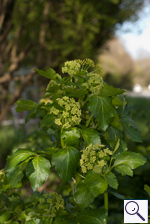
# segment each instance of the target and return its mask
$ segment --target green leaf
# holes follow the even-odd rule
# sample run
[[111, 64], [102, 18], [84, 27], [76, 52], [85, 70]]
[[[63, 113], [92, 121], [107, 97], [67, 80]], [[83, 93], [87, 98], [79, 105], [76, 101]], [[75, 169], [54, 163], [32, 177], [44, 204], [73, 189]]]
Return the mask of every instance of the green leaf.
[[136, 125], [133, 120], [132, 120], [128, 117], [124, 117], [120, 119], [120, 120], [122, 124], [125, 129], [125, 131], [128, 137], [132, 139], [132, 141], [138, 142], [142, 142], [141, 136], [137, 127], [136, 126]]
[[63, 139], [64, 137], [64, 142], [67, 146], [71, 146], [75, 147], [75, 148], [79, 146], [79, 143], [80, 133], [79, 129], [78, 129], [74, 127], [75, 128], [71, 128], [67, 130], [63, 130], [63, 132], [61, 136]]
[[7, 177], [7, 179], [12, 188], [14, 188], [18, 185], [16, 184], [19, 184], [24, 176], [23, 172], [27, 164], [27, 162], [24, 162], [19, 165], [14, 167], [13, 167], [8, 170], [6, 175]]
[[60, 80], [61, 78], [61, 76], [55, 72], [52, 68], [47, 69], [46, 71], [38, 70], [40, 69], [36, 69], [34, 70], [38, 72], [38, 75], [40, 75], [52, 80], [58, 80], [56, 79]]
[[26, 174], [29, 179], [31, 183], [32, 188], [34, 191], [40, 187], [48, 178], [49, 176], [51, 164], [50, 164], [49, 160], [46, 159], [40, 156], [36, 156], [32, 161], [30, 161], [28, 165], [26, 170]]
[[114, 96], [124, 93], [125, 91], [121, 89], [117, 88], [116, 88], [105, 83], [104, 82], [104, 87], [102, 89], [100, 95], [102, 96], [106, 96], [104, 97], [109, 96]]
[[9, 220], [11, 216], [11, 212], [7, 211], [4, 211], [0, 212], [0, 222], [1, 224], [5, 223], [5, 221]]
[[55, 168], [58, 172], [63, 181], [65, 182], [72, 178], [74, 175], [76, 171], [76, 167], [77, 168], [80, 156], [80, 152], [76, 149], [70, 146], [71, 147], [67, 147], [60, 150], [52, 156], [52, 163], [55, 167]]
[[76, 97], [82, 100], [83, 100], [83, 99], [87, 93], [88, 91], [85, 89], [75, 89], [69, 86], [68, 86], [64, 87], [64, 88], [66, 92], [69, 97]]
[[86, 129], [81, 129], [81, 133], [83, 137], [85, 142], [86, 142], [87, 145], [91, 144], [95, 145], [97, 144], [101, 144], [101, 142], [99, 134], [96, 130], [88, 128], [84, 128]]
[[97, 96], [93, 96], [89, 98], [88, 108], [91, 113], [96, 116], [100, 128], [105, 131], [107, 128], [109, 124], [112, 119], [112, 118], [116, 113], [116, 111], [112, 104], [111, 99], [108, 97]]
[[49, 127], [53, 124], [56, 117], [55, 116], [51, 114], [47, 114], [46, 117], [45, 115], [40, 124], [42, 127], [46, 126], [47, 127], [48, 126]]
[[80, 224], [106, 224], [107, 222], [107, 215], [108, 215], [106, 210], [104, 209], [96, 209], [98, 210], [93, 209], [91, 210], [84, 210], [79, 213], [77, 219], [78, 220]]
[[79, 183], [78, 187], [77, 185], [77, 190], [75, 194], [75, 200], [78, 205], [84, 208], [90, 205], [90, 203], [92, 203], [95, 198], [96, 197], [101, 194], [105, 192], [108, 186], [107, 181], [99, 174], [92, 172], [88, 172], [83, 182]]
[[43, 222], [42, 223], [40, 219], [31, 219], [33, 220], [26, 221], [25, 224], [42, 224]]
[[113, 167], [115, 167], [115, 170], [118, 172], [122, 173], [122, 175], [126, 175], [125, 174], [132, 176], [133, 175], [132, 170], [133, 169], [134, 169], [142, 165], [146, 162], [146, 158], [145, 158], [139, 154], [132, 152], [124, 152], [119, 154], [118, 154], [114, 156], [115, 160]]
[[30, 111], [37, 108], [38, 106], [38, 104], [30, 100], [19, 100], [14, 104], [17, 105], [16, 110], [17, 112], [26, 111], [24, 110]]
[[147, 193], [150, 197], [150, 187], [148, 185], [144, 185], [144, 189]]
[[118, 98], [120, 97], [116, 96], [112, 99], [112, 103], [113, 105], [119, 107], [117, 106], [122, 106], [123, 104], [123, 102]]
[[133, 172], [131, 168], [129, 166], [125, 165], [121, 165], [116, 167], [115, 166], [115, 171], [122, 174], [123, 176], [126, 175], [133, 176]]
[[115, 189], [118, 189], [118, 182], [116, 178], [116, 175], [114, 174], [115, 173], [109, 172], [106, 176], [108, 183], [109, 186]]
[[29, 160], [30, 159], [36, 155], [37, 155], [37, 154], [29, 149], [18, 149], [13, 155], [9, 156], [8, 156], [5, 168], [5, 169], [8, 173], [10, 168], [11, 169], [25, 161]]

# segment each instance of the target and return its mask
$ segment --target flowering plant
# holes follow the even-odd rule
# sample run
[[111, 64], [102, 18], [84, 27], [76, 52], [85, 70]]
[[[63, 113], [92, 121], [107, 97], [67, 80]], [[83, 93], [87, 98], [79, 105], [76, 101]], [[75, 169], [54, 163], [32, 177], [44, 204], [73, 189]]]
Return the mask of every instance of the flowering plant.
[[[22, 186], [28, 179], [34, 192], [31, 196], [24, 199], [24, 205], [19, 207], [17, 199], [12, 211], [8, 212], [8, 205], [1, 204], [2, 211], [0, 220], [8, 221], [12, 219], [14, 224], [19, 223], [44, 223], [65, 224], [70, 223], [82, 224], [97, 223], [96, 220], [100, 223], [107, 223], [108, 209], [108, 192], [109, 188], [118, 189], [118, 182], [117, 178], [119, 174], [133, 176], [133, 170], [139, 166], [143, 165], [146, 161], [144, 157], [136, 153], [128, 151], [126, 142], [126, 138], [139, 142], [141, 141], [140, 135], [135, 124], [130, 118], [126, 110], [126, 103], [124, 98], [120, 99], [119, 95], [124, 93], [124, 90], [111, 86], [104, 82], [101, 76], [102, 72], [101, 68], [89, 59], [83, 60], [75, 60], [66, 62], [61, 72], [65, 74], [63, 78], [51, 68], [45, 71], [36, 69], [37, 73], [51, 80], [46, 89], [44, 99], [38, 104], [30, 100], [20, 100], [16, 103], [18, 112], [25, 110], [30, 111], [27, 120], [34, 117], [40, 118], [39, 128], [49, 136], [50, 142], [49, 147], [41, 146], [32, 147], [29, 144], [27, 148], [20, 148], [10, 156], [8, 157], [6, 166], [3, 172], [3, 190], [1, 193], [1, 200], [5, 197], [8, 190], [16, 189]], [[45, 183], [52, 172], [56, 172], [64, 183], [64, 187], [70, 185], [72, 188], [66, 196], [55, 193], [44, 193], [39, 194], [35, 193], [41, 185]], [[104, 193], [104, 205], [101, 209], [94, 206], [94, 200]], [[7, 199], [13, 201], [12, 197]]]

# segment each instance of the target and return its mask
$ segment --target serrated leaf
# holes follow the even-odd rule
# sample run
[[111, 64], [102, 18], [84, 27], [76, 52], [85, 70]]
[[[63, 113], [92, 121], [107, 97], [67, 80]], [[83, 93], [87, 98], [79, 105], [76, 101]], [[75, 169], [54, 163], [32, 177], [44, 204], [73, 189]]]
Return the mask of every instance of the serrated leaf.
[[132, 139], [132, 141], [138, 142], [142, 142], [141, 136], [137, 127], [136, 126], [136, 125], [133, 120], [132, 120], [128, 117], [123, 117], [125, 118], [121, 118], [120, 120], [123, 126], [128, 137]]
[[79, 213], [77, 219], [78, 220], [80, 224], [106, 224], [107, 222], [107, 215], [108, 215], [106, 210], [104, 209], [96, 209], [98, 210], [93, 209], [91, 210], [84, 210]]
[[74, 127], [75, 128], [71, 128], [67, 130], [63, 130], [61, 137], [64, 138], [64, 143], [68, 146], [72, 146], [76, 148], [77, 146], [78, 148], [79, 143], [80, 133], [79, 129]]
[[72, 178], [74, 175], [76, 171], [76, 167], [77, 168], [80, 156], [80, 152], [76, 149], [75, 148], [70, 146], [71, 147], [67, 147], [60, 150], [52, 156], [52, 163], [55, 167], [55, 168], [64, 182], [65, 182]]
[[123, 102], [118, 98], [120, 97], [116, 96], [112, 99], [112, 104], [115, 106], [122, 106], [123, 104]]
[[40, 75], [52, 80], [58, 80], [56, 79], [60, 80], [61, 78], [62, 77], [51, 68], [50, 68], [45, 71], [37, 69], [34, 70], [37, 71], [39, 75]]
[[28, 161], [26, 160], [30, 159], [36, 155], [37, 155], [37, 154], [29, 149], [19, 149], [12, 155], [7, 157], [7, 160], [5, 168], [5, 169], [8, 173], [10, 168], [11, 169], [18, 165], [24, 161]]
[[93, 96], [89, 98], [88, 109], [94, 116], [96, 116], [100, 128], [105, 131], [109, 125], [109, 124], [112, 119], [112, 118], [116, 113], [116, 111], [112, 104], [111, 99], [109, 97], [97, 96]]
[[115, 169], [118, 173], [118, 171], [124, 175], [126, 174], [131, 176], [133, 175], [132, 170], [133, 169], [134, 169], [142, 165], [146, 162], [146, 158], [145, 158], [139, 154], [132, 152], [125, 152], [118, 154], [114, 156], [115, 160], [113, 167], [115, 167]]
[[32, 161], [31, 160], [27, 166], [26, 173], [26, 174], [29, 179], [31, 183], [32, 188], [34, 191], [40, 187], [48, 178], [49, 177], [51, 164], [50, 164], [49, 160], [46, 159], [40, 156], [36, 156]]
[[114, 96], [119, 95], [125, 92], [124, 90], [117, 88], [116, 88], [105, 83], [104, 82], [104, 86], [101, 91], [100, 95], [103, 96]]
[[87, 146], [90, 144], [96, 145], [97, 144], [101, 144], [101, 142], [99, 134], [96, 130], [89, 128], [84, 128], [86, 129], [81, 129], [81, 133], [83, 137], [85, 142], [86, 142]]
[[19, 100], [14, 104], [18, 106], [16, 106], [16, 110], [17, 112], [26, 111], [24, 110], [30, 111], [37, 108], [38, 106], [39, 105], [35, 102], [30, 100]]
[[110, 172], [106, 175], [106, 176], [108, 183], [109, 186], [115, 189], [119, 188], [118, 187], [118, 182], [116, 178], [116, 175], [114, 173]]
[[67, 86], [64, 88], [66, 92], [69, 97], [76, 97], [82, 100], [83, 100], [83, 99], [87, 93], [87, 90], [85, 89], [75, 89], [69, 86]]
[[125, 165], [121, 165], [116, 167], [115, 166], [115, 171], [122, 174], [123, 176], [126, 175], [133, 176], [133, 172], [131, 168], [129, 166]]
[[150, 187], [148, 185], [144, 185], [144, 189], [147, 193], [150, 197]]
[[6, 173], [7, 179], [12, 188], [15, 188], [17, 184], [19, 184], [24, 176], [23, 172], [27, 164], [27, 162], [24, 162], [20, 164], [21, 165], [15, 166], [13, 167], [8, 170], [7, 171], [7, 175]]
[[108, 184], [106, 180], [103, 177], [96, 173], [92, 172], [88, 172], [83, 182], [79, 183], [78, 187], [77, 185], [77, 190], [75, 194], [75, 200], [78, 205], [84, 208], [90, 205], [90, 203], [92, 203], [95, 198], [96, 197], [101, 194], [105, 192], [108, 186]]

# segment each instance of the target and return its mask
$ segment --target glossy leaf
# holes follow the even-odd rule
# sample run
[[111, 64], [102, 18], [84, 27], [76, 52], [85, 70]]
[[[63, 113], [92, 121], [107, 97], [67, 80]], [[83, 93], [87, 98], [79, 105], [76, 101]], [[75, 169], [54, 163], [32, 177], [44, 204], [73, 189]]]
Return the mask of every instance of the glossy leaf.
[[118, 182], [115, 174], [111, 172], [109, 172], [106, 176], [108, 183], [109, 186], [115, 189], [119, 188], [118, 187]]
[[37, 154], [29, 149], [18, 149], [13, 155], [9, 156], [8, 155], [7, 162], [5, 167], [5, 171], [6, 169], [8, 173], [10, 168], [11, 169], [15, 167], [21, 163], [30, 159], [36, 155], [37, 155]]
[[75, 128], [71, 128], [67, 130], [65, 130], [67, 129], [63, 130], [63, 132], [61, 136], [63, 139], [64, 137], [64, 143], [68, 146], [78, 147], [79, 143], [80, 133], [79, 129]]
[[62, 179], [62, 180], [66, 182], [67, 181], [73, 177], [76, 171], [76, 167], [77, 168], [80, 156], [80, 152], [76, 149], [72, 147], [67, 147], [58, 151], [57, 153], [53, 154], [52, 159], [52, 163]]
[[86, 128], [84, 129], [81, 130], [82, 137], [83, 136], [84, 140], [88, 146], [90, 144], [96, 145], [97, 144], [101, 144], [101, 142], [99, 134], [96, 130], [88, 128]]
[[117, 172], [119, 172], [123, 175], [127, 174], [128, 175], [132, 176], [133, 174], [132, 169], [134, 169], [144, 164], [145, 164], [146, 160], [144, 157], [139, 154], [132, 152], [124, 152], [119, 154], [118, 154], [113, 157], [115, 157], [115, 161], [113, 166]]
[[97, 96], [93, 96], [89, 98], [88, 108], [91, 113], [95, 116], [96, 116], [100, 128], [105, 131], [107, 128], [109, 124], [112, 119], [112, 118], [116, 113], [116, 111], [111, 102], [111, 99], [108, 97]]
[[115, 156], [115, 160], [116, 158], [114, 165], [115, 167], [119, 165], [126, 165], [131, 167], [131, 169], [134, 169], [141, 165], [142, 165], [146, 162], [146, 158], [145, 158], [139, 154], [138, 153], [130, 152], [123, 152], [125, 153], [121, 153]]
[[79, 183], [78, 187], [77, 185], [77, 190], [75, 194], [75, 200], [78, 205], [84, 208], [90, 205], [97, 196], [105, 192], [108, 186], [107, 182], [103, 177], [96, 173], [92, 172], [88, 172], [83, 182]]
[[36, 156], [28, 165], [26, 170], [26, 174], [29, 179], [31, 183], [32, 188], [34, 191], [40, 187], [48, 178], [49, 177], [51, 164], [50, 164], [49, 160], [46, 159], [40, 156]]
[[131, 168], [129, 166], [125, 165], [121, 165], [116, 167], [115, 166], [115, 171], [117, 171], [117, 172], [122, 174], [123, 176], [126, 175], [133, 176], [133, 172]]
[[78, 220], [80, 224], [105, 224], [107, 223], [106, 219], [107, 221], [107, 215], [108, 215], [106, 210], [104, 209], [94, 209], [90, 210], [84, 210], [79, 213], [77, 219]]
[[7, 177], [7, 179], [12, 188], [15, 188], [18, 183], [19, 185], [21, 181], [24, 176], [23, 172], [26, 167], [27, 163], [28, 162], [24, 162], [20, 164], [11, 168], [8, 170], [6, 175]]
[[38, 104], [36, 102], [29, 100], [19, 100], [14, 104], [18, 106], [16, 106], [16, 110], [17, 112], [26, 111], [24, 110], [30, 111], [38, 107]]

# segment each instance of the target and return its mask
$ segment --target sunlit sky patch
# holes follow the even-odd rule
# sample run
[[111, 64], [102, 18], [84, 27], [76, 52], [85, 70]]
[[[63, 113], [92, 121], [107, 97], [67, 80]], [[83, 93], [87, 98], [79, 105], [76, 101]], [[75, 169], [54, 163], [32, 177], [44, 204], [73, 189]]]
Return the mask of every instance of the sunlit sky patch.
[[149, 56], [150, 58], [150, 5], [144, 9], [140, 14], [140, 17], [138, 21], [134, 23], [127, 22], [125, 23], [124, 24], [121, 29], [116, 32], [116, 35], [121, 39], [123, 44], [126, 48], [126, 49], [129, 53], [133, 59], [140, 59], [141, 57], [145, 57]]

